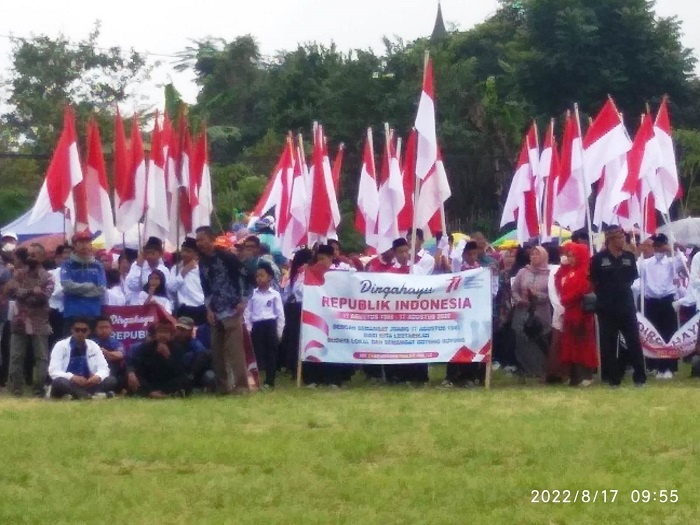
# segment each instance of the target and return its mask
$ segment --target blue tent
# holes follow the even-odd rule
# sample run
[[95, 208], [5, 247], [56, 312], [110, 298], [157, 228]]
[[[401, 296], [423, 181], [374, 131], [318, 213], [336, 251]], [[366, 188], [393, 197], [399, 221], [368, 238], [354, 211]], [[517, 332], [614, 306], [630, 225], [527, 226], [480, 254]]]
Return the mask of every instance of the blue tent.
[[30, 225], [29, 222], [31, 216], [32, 208], [25, 213], [10, 223], [1, 227], [0, 232], [4, 233], [9, 232], [17, 234], [20, 243], [38, 236], [62, 233], [64, 232], [64, 214], [56, 212], [48, 214], [35, 223]]

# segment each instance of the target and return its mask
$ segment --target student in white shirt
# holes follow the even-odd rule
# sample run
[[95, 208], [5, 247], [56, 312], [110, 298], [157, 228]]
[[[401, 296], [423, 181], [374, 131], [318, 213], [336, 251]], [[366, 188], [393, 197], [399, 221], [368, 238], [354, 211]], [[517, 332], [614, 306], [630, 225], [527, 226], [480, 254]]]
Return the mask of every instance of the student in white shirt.
[[147, 283], [149, 277], [154, 270], [160, 270], [167, 280], [170, 274], [167, 268], [162, 262], [163, 250], [162, 241], [156, 237], [150, 237], [144, 246], [143, 251], [132, 265], [130, 270], [125, 279], [125, 286], [127, 295], [126, 299], [128, 304], [135, 304], [136, 299]]
[[274, 272], [271, 266], [264, 262], [260, 262], [256, 271], [256, 280], [257, 286], [246, 306], [244, 313], [244, 322], [250, 333], [257, 362], [265, 371], [265, 389], [274, 387], [277, 368], [277, 358], [279, 342], [284, 328], [285, 319], [283, 306], [280, 293], [270, 287], [274, 276]]
[[172, 268], [169, 279], [166, 284], [168, 291], [176, 305], [177, 317], [189, 317], [195, 321], [195, 325], [200, 326], [207, 323], [206, 308], [204, 304], [204, 294], [201, 284], [196, 241], [192, 238], [186, 238], [182, 244], [180, 255], [181, 263]]
[[[663, 234], [657, 234], [651, 238], [653, 243], [654, 256], [640, 261], [640, 272], [643, 285], [644, 314], [665, 341], [669, 341], [678, 328], [677, 316], [673, 305], [677, 289], [674, 281], [679, 273], [684, 267], [683, 254], [673, 254], [672, 250], [668, 243], [668, 238]], [[657, 370], [657, 379], [672, 379], [674, 373], [678, 371], [678, 359], [647, 359], [648, 368]]]
[[[424, 233], [422, 229], [416, 229], [416, 254], [414, 263], [412, 267], [411, 273], [417, 275], [430, 275], [433, 273], [435, 266], [435, 259], [423, 248], [424, 240]], [[410, 247], [412, 241], [412, 232], [409, 230], [407, 237], [407, 241]]]
[[172, 302], [167, 296], [165, 284], [166, 280], [162, 271], [156, 269], [152, 271], [144, 288], [139, 294], [134, 304], [139, 305], [145, 305], [154, 303], [160, 305], [168, 314], [172, 314], [173, 308]]
[[118, 269], [109, 269], [106, 273], [107, 288], [105, 292], [104, 301], [104, 306], [126, 306], [126, 298], [121, 286], [121, 277]]

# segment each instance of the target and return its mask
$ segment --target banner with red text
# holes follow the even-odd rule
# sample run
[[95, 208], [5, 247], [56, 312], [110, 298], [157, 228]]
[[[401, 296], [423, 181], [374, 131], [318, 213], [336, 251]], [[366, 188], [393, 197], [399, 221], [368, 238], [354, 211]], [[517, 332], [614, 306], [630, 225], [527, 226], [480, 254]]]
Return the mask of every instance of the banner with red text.
[[440, 363], [450, 362], [457, 363], [485, 362], [489, 360], [492, 340], [492, 321], [491, 272], [487, 269], [476, 269], [457, 274], [429, 276], [350, 272], [327, 272], [319, 283], [307, 281], [304, 290], [302, 322], [302, 357], [304, 361], [363, 364]]
[[640, 339], [644, 355], [649, 358], [662, 359], [679, 359], [691, 354], [695, 351], [698, 335], [698, 331], [700, 320], [700, 312], [687, 322], [674, 334], [669, 342], [665, 342], [651, 322], [638, 313], [637, 318], [640, 335]]
[[124, 345], [125, 350], [128, 354], [130, 348], [145, 341], [147, 335], [148, 327], [164, 319], [168, 319], [173, 320], [172, 316], [168, 315], [159, 305], [153, 304], [138, 306], [103, 306], [103, 314], [111, 319], [113, 328], [113, 336]]

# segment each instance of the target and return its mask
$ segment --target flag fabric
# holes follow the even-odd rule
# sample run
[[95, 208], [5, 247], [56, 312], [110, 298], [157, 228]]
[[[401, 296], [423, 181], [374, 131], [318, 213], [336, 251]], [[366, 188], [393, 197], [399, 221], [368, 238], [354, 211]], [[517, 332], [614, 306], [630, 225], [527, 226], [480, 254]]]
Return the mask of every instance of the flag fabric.
[[98, 123], [93, 118], [88, 122], [86, 167], [84, 184], [87, 201], [87, 215], [89, 230], [94, 233], [102, 232], [105, 242], [105, 249], [109, 250], [118, 243], [117, 233], [115, 228], [113, 210], [110, 198], [107, 174]]
[[664, 98], [657, 114], [654, 131], [661, 157], [661, 164], [658, 170], [657, 176], [652, 185], [652, 190], [654, 194], [656, 208], [663, 213], [668, 214], [671, 205], [676, 198], [682, 196], [682, 187], [679, 180], [676, 159], [673, 146], [671, 126], [669, 117], [667, 100]]
[[309, 241], [313, 243], [318, 242], [325, 242], [329, 237], [334, 235], [340, 220], [340, 215], [332, 178], [332, 173], [328, 159], [324, 152], [324, 139], [322, 126], [314, 123], [314, 144], [312, 165], [310, 169], [310, 177], [312, 182], [311, 193], [311, 205], [308, 231], [310, 235]]
[[337, 199], [340, 199], [340, 175], [342, 170], [342, 166], [344, 157], [345, 144], [341, 143], [336, 154], [332, 167], [332, 176]]
[[652, 189], [662, 162], [662, 158], [658, 139], [655, 134], [651, 116], [644, 116], [634, 139], [632, 147], [628, 155], [628, 164], [629, 170], [627, 179], [623, 187], [623, 191], [631, 195], [631, 200], [621, 207], [621, 214], [635, 220], [642, 231], [643, 236], [647, 237], [656, 232], [656, 206]]
[[393, 142], [393, 131], [387, 131], [385, 146], [382, 158], [381, 179], [378, 194], [378, 199], [381, 204], [378, 209], [376, 247], [378, 253], [383, 253], [391, 249], [393, 243], [399, 236], [398, 217], [405, 203], [403, 188], [403, 181], [395, 148]]
[[326, 234], [326, 240], [331, 239], [338, 239], [337, 232], [341, 219], [337, 196], [336, 184], [334, 180], [333, 171], [330, 162], [328, 151], [327, 137], [323, 133], [323, 127], [319, 125], [320, 131], [320, 135], [323, 141], [323, 170], [325, 185], [328, 191], [331, 210], [332, 222]]
[[192, 179], [190, 191], [190, 200], [192, 207], [192, 232], [196, 231], [197, 228], [211, 225], [211, 216], [214, 210], [211, 177], [209, 165], [208, 150], [207, 131], [205, 127], [200, 134], [194, 146], [192, 154], [193, 158], [192, 175]]
[[444, 204], [451, 195], [451, 191], [440, 149], [438, 149], [437, 158], [436, 162], [432, 170], [421, 184], [416, 205], [416, 226], [433, 235], [442, 230]]
[[[606, 103], [589, 128], [583, 140], [584, 154], [584, 167], [587, 183], [592, 184], [598, 181], [602, 175], [605, 166], [621, 157], [625, 157], [631, 148], [631, 142], [612, 98], [608, 98]], [[605, 184], [611, 184], [610, 179]], [[611, 191], [614, 186], [609, 186]], [[611, 197], [615, 199], [614, 193]]]
[[145, 237], [155, 236], [161, 239], [166, 239], [169, 233], [170, 221], [167, 203], [167, 185], [165, 169], [166, 165], [166, 150], [164, 146], [165, 135], [161, 130], [157, 112], [151, 139], [151, 150], [148, 165], [148, 179], [146, 199]]
[[543, 204], [543, 218], [542, 222], [545, 228], [543, 235], [545, 239], [550, 239], [554, 213], [554, 197], [558, 190], [560, 168], [560, 164], [556, 140], [554, 134], [554, 121], [552, 120], [546, 134], [543, 149], [540, 156], [538, 168], [539, 170], [538, 177], [541, 181], [543, 194], [542, 200]]
[[422, 91], [415, 122], [415, 128], [418, 134], [417, 141], [416, 170], [417, 177], [421, 180], [425, 179], [433, 169], [437, 159], [438, 146], [437, 142], [435, 108], [435, 102], [432, 59], [428, 59], [426, 63], [424, 74]]
[[35, 223], [50, 212], [59, 212], [68, 213], [71, 224], [75, 225], [75, 211], [74, 188], [80, 184], [83, 178], [78, 149], [74, 114], [70, 108], [66, 107], [64, 111], [64, 127], [49, 165], [46, 177], [43, 183], [31, 214], [29, 224]]
[[379, 195], [377, 183], [372, 136], [372, 130], [368, 127], [363, 153], [363, 161], [361, 169], [357, 203], [357, 210], [355, 220], [355, 225], [358, 231], [364, 236], [366, 245], [376, 250], [377, 248], [377, 226], [379, 210]]
[[401, 236], [405, 236], [412, 227], [414, 208], [415, 176], [416, 146], [417, 148], [417, 130], [413, 128], [409, 136], [406, 147], [402, 169], [402, 175], [405, 203], [398, 217], [398, 228]]
[[119, 112], [116, 119], [115, 139], [115, 155], [114, 160], [115, 180], [116, 226], [121, 233], [126, 233], [137, 225], [142, 218], [145, 210], [146, 188], [146, 166], [142, 140], [137, 118], [135, 115], [132, 123], [130, 148], [127, 150], [123, 123]]
[[507, 223], [516, 222], [516, 234], [518, 242], [522, 244], [538, 235], [539, 230], [534, 176], [535, 171], [531, 163], [532, 140], [534, 135], [531, 128], [524, 140], [504, 208], [500, 226], [504, 227]]
[[278, 227], [277, 233], [281, 240], [281, 252], [286, 258], [291, 259], [295, 250], [304, 240], [307, 234], [308, 220], [308, 205], [307, 178], [302, 145], [299, 136], [299, 146], [295, 147], [290, 140], [290, 150], [294, 157], [290, 192], [288, 221], [284, 227]]
[[286, 144], [262, 195], [252, 212], [249, 227], [251, 227], [261, 218], [273, 210], [276, 218], [276, 223], [280, 226], [283, 194], [283, 183], [288, 170], [292, 169], [292, 154], [289, 145]]
[[556, 191], [553, 208], [553, 220], [563, 227], [574, 231], [586, 227], [586, 217], [588, 202], [585, 192], [586, 184], [583, 177], [583, 148], [578, 126], [576, 120], [567, 113], [561, 151], [559, 180]]

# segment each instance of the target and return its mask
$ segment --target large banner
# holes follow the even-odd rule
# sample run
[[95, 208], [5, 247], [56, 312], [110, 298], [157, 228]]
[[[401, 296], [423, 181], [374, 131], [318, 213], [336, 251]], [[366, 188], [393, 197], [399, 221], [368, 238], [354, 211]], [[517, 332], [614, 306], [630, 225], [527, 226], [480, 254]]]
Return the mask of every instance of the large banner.
[[365, 364], [432, 363], [466, 363], [487, 361], [490, 357], [492, 337], [492, 319], [491, 272], [487, 269], [478, 269], [457, 274], [426, 276], [345, 272], [328, 272], [320, 282], [312, 282], [308, 277], [304, 289], [301, 350], [303, 360], [319, 362]]
[[665, 342], [656, 329], [645, 317], [638, 313], [637, 317], [639, 328], [641, 343], [644, 355], [649, 358], [664, 359], [672, 358], [677, 359], [682, 358], [693, 353], [695, 349], [698, 338], [698, 331], [700, 320], [700, 313], [696, 314], [692, 319], [687, 322], [674, 334], [669, 342]]

